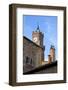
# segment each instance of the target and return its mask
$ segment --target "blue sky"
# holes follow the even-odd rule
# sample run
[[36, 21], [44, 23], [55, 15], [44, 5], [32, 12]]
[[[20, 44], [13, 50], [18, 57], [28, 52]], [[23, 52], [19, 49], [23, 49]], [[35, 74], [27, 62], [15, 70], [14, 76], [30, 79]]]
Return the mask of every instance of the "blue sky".
[[45, 50], [44, 55], [45, 53], [45, 58], [47, 61], [50, 50], [51, 45], [54, 45], [56, 50], [56, 58], [57, 56], [57, 16], [43, 16], [29, 15], [24, 15], [23, 17], [24, 21], [23, 19], [24, 30], [24, 34], [23, 32], [24, 36], [25, 36], [32, 40], [32, 32], [33, 30], [34, 32], [39, 24], [40, 31], [44, 33], [44, 42]]

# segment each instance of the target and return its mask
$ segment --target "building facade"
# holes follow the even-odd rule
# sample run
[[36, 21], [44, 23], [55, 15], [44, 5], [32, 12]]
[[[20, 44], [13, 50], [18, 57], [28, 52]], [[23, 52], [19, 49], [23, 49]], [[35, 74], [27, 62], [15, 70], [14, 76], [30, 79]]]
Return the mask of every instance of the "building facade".
[[[24, 72], [29, 71], [29, 70], [39, 66], [43, 63], [41, 62], [44, 61], [44, 51], [43, 40], [43, 36], [42, 31], [41, 33], [38, 26], [37, 30], [32, 32], [32, 41], [26, 37], [24, 35], [23, 40], [23, 60], [24, 70], [23, 68]], [[30, 68], [29, 69], [29, 67], [30, 67]]]

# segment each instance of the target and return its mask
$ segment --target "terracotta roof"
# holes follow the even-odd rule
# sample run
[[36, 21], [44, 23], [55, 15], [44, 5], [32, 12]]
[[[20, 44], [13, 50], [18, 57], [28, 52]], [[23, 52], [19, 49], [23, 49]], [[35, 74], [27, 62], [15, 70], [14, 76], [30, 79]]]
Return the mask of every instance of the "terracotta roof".
[[42, 70], [53, 67], [53, 66], [57, 66], [57, 61], [55, 61], [49, 64], [42, 65], [29, 71], [22, 74], [34, 74], [32, 73], [37, 72], [41, 70]]

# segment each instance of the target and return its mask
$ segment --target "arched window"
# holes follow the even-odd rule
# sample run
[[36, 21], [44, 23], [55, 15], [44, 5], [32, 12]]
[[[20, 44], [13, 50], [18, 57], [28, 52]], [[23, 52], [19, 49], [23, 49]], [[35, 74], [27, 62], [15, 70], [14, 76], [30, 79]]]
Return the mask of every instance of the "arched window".
[[32, 60], [31, 58], [30, 64], [32, 64]]
[[31, 64], [32, 66], [32, 58], [30, 59], [27, 55], [26, 58], [26, 64]]

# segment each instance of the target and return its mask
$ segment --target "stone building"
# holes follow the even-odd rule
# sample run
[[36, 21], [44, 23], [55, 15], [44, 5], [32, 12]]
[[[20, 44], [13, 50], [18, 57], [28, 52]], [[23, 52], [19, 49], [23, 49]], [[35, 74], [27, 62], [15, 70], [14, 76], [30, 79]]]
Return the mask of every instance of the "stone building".
[[23, 39], [23, 64], [24, 66], [23, 71], [25, 72], [30, 70], [36, 67], [39, 67], [42, 63], [43, 60], [44, 62], [44, 49], [43, 42], [43, 38], [44, 34], [43, 36], [42, 32], [40, 32], [39, 26], [38, 26], [36, 31], [33, 31], [32, 34], [32, 42], [31, 40], [24, 36]]

